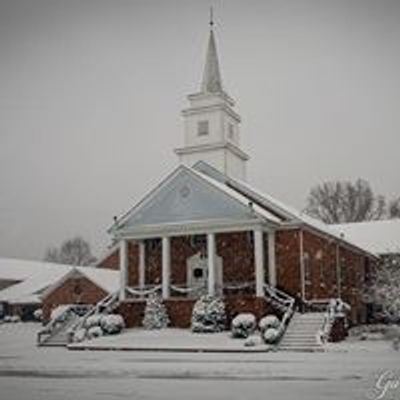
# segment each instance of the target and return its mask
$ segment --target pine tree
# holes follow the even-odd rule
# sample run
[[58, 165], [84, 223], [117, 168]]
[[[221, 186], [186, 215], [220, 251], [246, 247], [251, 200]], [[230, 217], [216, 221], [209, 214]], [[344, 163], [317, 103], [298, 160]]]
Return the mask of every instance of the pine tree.
[[143, 325], [145, 329], [161, 329], [166, 327], [169, 323], [169, 319], [165, 305], [162, 303], [162, 299], [156, 294], [150, 295], [146, 301], [145, 313], [143, 321]]

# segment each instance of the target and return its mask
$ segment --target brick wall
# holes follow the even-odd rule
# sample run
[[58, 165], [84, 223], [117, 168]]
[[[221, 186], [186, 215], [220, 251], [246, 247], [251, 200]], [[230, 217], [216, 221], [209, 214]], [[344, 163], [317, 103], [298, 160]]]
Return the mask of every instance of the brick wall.
[[80, 277], [78, 278], [69, 278], [60, 286], [47, 295], [42, 302], [42, 309], [45, 322], [49, 320], [52, 309], [63, 304], [72, 304], [76, 303], [87, 304], [95, 304], [109, 294], [85, 277]]
[[276, 251], [277, 285], [281, 289], [295, 297], [301, 297], [301, 291], [300, 260], [300, 238], [299, 229], [294, 230], [285, 230], [276, 232], [276, 243], [275, 247]]
[[305, 297], [307, 300], [318, 299], [326, 299], [333, 298], [338, 296], [337, 287], [336, 249], [337, 249], [336, 241], [331, 239], [322, 237], [308, 231], [303, 231], [303, 241], [305, 277]]
[[[258, 320], [264, 316], [272, 313], [281, 317], [280, 311], [274, 310], [272, 306], [265, 299], [247, 295], [248, 296], [228, 296], [224, 297], [225, 308], [227, 317], [227, 321], [226, 328], [229, 329], [232, 319], [240, 313], [250, 312], [254, 314]], [[172, 298], [164, 301], [170, 321], [170, 327], [186, 328], [190, 328], [192, 312], [196, 300], [187, 299]], [[139, 300], [129, 300], [120, 304], [115, 311], [123, 316], [127, 327], [138, 327], [142, 326], [145, 308], [145, 301]]]
[[[223, 283], [228, 285], [237, 284], [243, 282], [255, 282], [254, 252], [253, 237], [252, 232], [235, 232], [233, 233], [222, 233], [216, 235], [217, 253], [223, 259]], [[254, 293], [254, 288], [250, 288], [241, 290], [241, 293], [245, 294]], [[239, 294], [236, 290], [234, 294]], [[231, 293], [226, 291], [227, 294]]]

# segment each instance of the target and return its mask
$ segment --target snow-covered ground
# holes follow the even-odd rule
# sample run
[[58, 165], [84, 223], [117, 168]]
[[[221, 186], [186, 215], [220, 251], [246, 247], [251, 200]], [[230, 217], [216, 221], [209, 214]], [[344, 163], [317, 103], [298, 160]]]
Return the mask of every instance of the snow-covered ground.
[[197, 333], [193, 333], [187, 329], [176, 329], [172, 328], [157, 330], [148, 330], [138, 328], [126, 330], [119, 335], [111, 335], [98, 338], [71, 345], [72, 349], [76, 348], [117, 349], [132, 349], [141, 350], [145, 349], [164, 350], [187, 351], [222, 351], [226, 352], [233, 351], [244, 351], [248, 352], [259, 351], [267, 351], [271, 346], [262, 343], [259, 335], [255, 336], [259, 341], [258, 345], [253, 347], [244, 347], [244, 340], [234, 339], [226, 332], [215, 333], [211, 335], [206, 333], [201, 334]]
[[[254, 353], [218, 354], [214, 353], [134, 352], [70, 351], [60, 348], [35, 348], [35, 333], [39, 326], [34, 324], [0, 324], [0, 400], [14, 400], [124, 399], [233, 399], [311, 399], [356, 399], [377, 398], [372, 391], [377, 378], [384, 370], [400, 371], [400, 353], [393, 351], [387, 342], [379, 341], [358, 342], [330, 345], [330, 351], [325, 353]], [[400, 391], [396, 391], [382, 398], [400, 398]]]

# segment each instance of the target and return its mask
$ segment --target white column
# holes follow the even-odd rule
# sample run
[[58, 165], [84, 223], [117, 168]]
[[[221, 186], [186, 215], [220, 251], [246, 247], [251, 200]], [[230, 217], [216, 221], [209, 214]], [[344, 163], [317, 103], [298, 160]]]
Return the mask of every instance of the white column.
[[269, 285], [273, 287], [276, 287], [277, 283], [276, 262], [275, 251], [275, 232], [269, 232], [268, 235], [268, 269], [269, 281]]
[[127, 242], [125, 239], [121, 239], [119, 246], [119, 259], [120, 267], [119, 265], [120, 271], [120, 288], [119, 299], [122, 301], [126, 299], [126, 287], [127, 285], [128, 267]]
[[162, 240], [162, 297], [165, 299], [169, 297], [170, 295], [170, 238], [168, 237], [163, 237]]
[[254, 237], [254, 253], [255, 267], [256, 289], [256, 297], [264, 297], [264, 259], [263, 232], [261, 228], [258, 228], [253, 231]]
[[145, 285], [145, 242], [140, 240], [139, 245], [139, 277], [138, 281], [139, 287], [140, 289], [144, 289]]
[[215, 241], [215, 234], [211, 233], [210, 232], [207, 236], [207, 250], [208, 272], [208, 294], [213, 296], [216, 292], [215, 283], [215, 259], [216, 261], [215, 252], [216, 248]]

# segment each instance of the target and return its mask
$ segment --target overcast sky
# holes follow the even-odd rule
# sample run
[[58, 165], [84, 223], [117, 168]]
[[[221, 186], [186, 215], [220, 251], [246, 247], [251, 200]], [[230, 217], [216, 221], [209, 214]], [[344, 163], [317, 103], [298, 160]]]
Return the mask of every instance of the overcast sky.
[[[187, 106], [186, 95], [199, 90], [208, 34], [208, 1], [0, 0], [0, 256], [41, 259], [48, 245], [57, 245], [64, 239], [80, 233], [91, 242], [97, 256], [104, 252], [108, 239], [105, 231], [114, 216], [130, 207], [178, 164], [172, 149], [183, 144], [183, 129], [180, 111]], [[242, 117], [242, 145], [251, 157], [248, 167], [249, 181], [260, 189], [298, 208], [303, 208], [310, 187], [324, 180], [366, 178], [376, 191], [390, 197], [400, 195], [399, 163], [400, 127], [400, 1], [279, 0], [239, 1], [214, 1], [217, 44], [225, 90], [237, 100], [237, 110]]]

